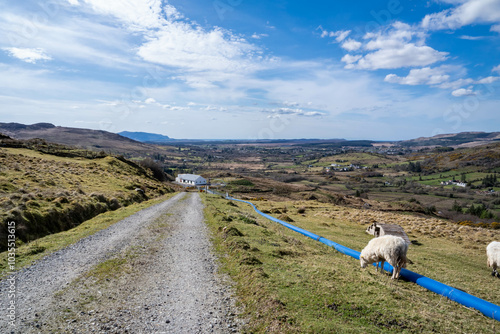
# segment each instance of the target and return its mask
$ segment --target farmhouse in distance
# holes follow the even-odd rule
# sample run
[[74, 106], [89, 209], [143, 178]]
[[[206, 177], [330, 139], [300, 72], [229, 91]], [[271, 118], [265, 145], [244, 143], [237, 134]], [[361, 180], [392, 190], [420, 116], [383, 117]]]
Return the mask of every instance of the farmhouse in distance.
[[176, 178], [176, 182], [183, 185], [193, 186], [197, 186], [206, 185], [207, 183], [206, 179], [199, 175], [191, 174], [179, 174]]

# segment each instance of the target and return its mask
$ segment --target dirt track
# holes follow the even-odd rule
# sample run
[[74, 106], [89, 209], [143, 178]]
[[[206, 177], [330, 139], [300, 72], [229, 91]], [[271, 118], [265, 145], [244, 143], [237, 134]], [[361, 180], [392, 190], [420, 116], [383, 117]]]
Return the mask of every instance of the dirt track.
[[[225, 333], [239, 332], [239, 321], [235, 318], [237, 313], [228, 283], [224, 278], [216, 274], [217, 269], [203, 218], [203, 207], [198, 194], [181, 193], [169, 200], [144, 210], [117, 223], [107, 229], [90, 236], [67, 248], [50, 255], [16, 275], [17, 300], [15, 328], [9, 326], [4, 316], [0, 323], [0, 332], [5, 333]], [[0, 284], [2, 291], [2, 306], [7, 304], [7, 283], [4, 279]]]

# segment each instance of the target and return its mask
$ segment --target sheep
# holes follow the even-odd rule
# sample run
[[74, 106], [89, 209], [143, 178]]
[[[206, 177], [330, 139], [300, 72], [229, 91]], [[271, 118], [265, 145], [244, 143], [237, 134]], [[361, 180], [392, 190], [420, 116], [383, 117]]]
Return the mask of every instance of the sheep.
[[497, 267], [500, 266], [500, 242], [494, 241], [488, 245], [486, 249], [487, 255], [487, 266], [493, 268], [492, 274], [490, 275], [499, 277], [500, 275], [497, 271]]
[[[370, 240], [368, 244], [361, 252], [360, 259], [361, 267], [364, 268], [369, 264], [381, 261], [381, 270], [382, 274], [384, 270], [383, 268], [385, 260], [386, 261], [393, 266], [394, 270], [391, 278], [395, 279], [399, 278], [401, 269], [406, 267], [407, 260], [406, 256], [408, 248], [408, 245], [403, 238], [391, 235], [384, 235]], [[378, 272], [378, 265], [377, 270]]]

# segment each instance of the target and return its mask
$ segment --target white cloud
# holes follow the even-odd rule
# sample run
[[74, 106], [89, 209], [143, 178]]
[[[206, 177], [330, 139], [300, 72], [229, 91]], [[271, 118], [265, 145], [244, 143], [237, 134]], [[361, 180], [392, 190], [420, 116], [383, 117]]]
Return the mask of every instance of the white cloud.
[[340, 43], [341, 42], [349, 35], [351, 31], [349, 30], [345, 31], [338, 31], [333, 33], [333, 36], [332, 35], [332, 33], [330, 33], [330, 37], [332, 37], [334, 36], [336, 37], [335, 40]]
[[263, 33], [264, 34], [259, 34], [255, 33], [253, 34], [252, 34], [251, 38], [256, 39], [261, 39], [263, 37], [267, 37], [270, 35]]
[[500, 24], [496, 25], [493, 25], [490, 29], [490, 31], [496, 32], [500, 33]]
[[461, 89], [454, 90], [451, 94], [456, 97], [469, 96], [475, 95], [474, 91], [470, 88], [464, 89], [466, 88], [459, 88]]
[[284, 105], [287, 107], [299, 107], [300, 105], [300, 103], [298, 102], [292, 102], [287, 101], [283, 102], [283, 106]]
[[432, 30], [436, 30], [449, 29], [454, 30], [470, 24], [479, 23], [485, 24], [498, 23], [500, 22], [500, 1], [496, 0], [468, 0], [455, 3], [457, 7], [437, 13], [430, 14], [425, 16], [421, 23], [424, 28]]
[[350, 30], [328, 31], [322, 28], [324, 27], [321, 26], [317, 26], [319, 27], [315, 30], [319, 30], [318, 29], [322, 31], [321, 36], [321, 38], [330, 37], [332, 38], [335, 37], [336, 42], [340, 43], [341, 42], [351, 33], [351, 30]]
[[360, 55], [355, 55], [345, 54], [341, 59], [341, 61], [345, 62], [346, 64], [350, 64], [354, 63], [359, 60], [362, 56]]
[[354, 51], [359, 49], [362, 45], [362, 43], [355, 40], [348, 38], [350, 39], [348, 39], [342, 43], [341, 47], [348, 51]]
[[288, 115], [301, 116], [314, 117], [323, 116], [326, 114], [325, 113], [317, 111], [308, 111], [301, 108], [293, 108], [284, 107], [280, 108], [268, 109], [263, 109], [262, 112], [273, 114], [271, 116], [271, 118], [274, 114], [274, 116], [279, 115]]
[[153, 98], [147, 98], [144, 102], [144, 103], [149, 104], [153, 104], [157, 103], [155, 99]]
[[173, 6], [168, 4], [164, 4], [163, 9], [164, 12], [167, 17], [168, 20], [176, 20], [184, 18], [184, 16]]
[[484, 78], [477, 81], [478, 84], [489, 84], [494, 82], [500, 79], [500, 77], [493, 76], [489, 76], [489, 77]]
[[[94, 0], [81, 0], [81, 6], [86, 6], [99, 14], [114, 18], [127, 29], [139, 34], [146, 41], [137, 47], [126, 47], [122, 49], [134, 51], [141, 58], [147, 62], [165, 66], [167, 71], [178, 73], [174, 78], [184, 81], [193, 88], [202, 89], [214, 88], [214, 82], [222, 82], [232, 75], [247, 74], [263, 67], [262, 64], [269, 60], [263, 58], [261, 49], [243, 38], [227, 30], [218, 27], [212, 28], [205, 28], [187, 19], [173, 6], [167, 3], [162, 5], [162, 0], [112, 0], [108, 1]], [[267, 34], [254, 34], [251, 38], [262, 38]]]
[[390, 74], [385, 77], [384, 81], [392, 83], [396, 83], [406, 85], [435, 85], [440, 84], [449, 80], [450, 76], [446, 74], [441, 68], [435, 68], [426, 67], [419, 69], [412, 69], [406, 77], [400, 77], [394, 74]]
[[354, 68], [363, 69], [369, 69], [373, 70], [378, 69], [393, 69], [407, 67], [424, 66], [432, 64], [446, 59], [448, 53], [444, 52], [439, 52], [427, 46], [418, 46], [412, 43], [410, 43], [398, 48], [381, 49], [366, 55], [359, 59]]
[[470, 78], [462, 79], [463, 78], [448, 82], [445, 82], [439, 85], [439, 88], [446, 89], [457, 89], [462, 86], [472, 84], [474, 83], [474, 80]]
[[79, 66], [83, 63], [113, 68], [124, 68], [128, 70], [142, 66], [132, 57], [133, 47], [130, 43], [129, 33], [118, 27], [96, 22], [79, 16], [59, 15], [50, 20], [37, 22], [36, 30], [28, 34], [24, 31], [33, 24], [30, 20], [28, 14], [23, 16], [8, 12], [0, 12], [0, 44], [12, 46], [27, 46], [31, 49], [42, 49], [54, 59]]
[[184, 22], [169, 22], [162, 26], [146, 43], [139, 47], [138, 55], [147, 61], [190, 71], [204, 71], [241, 72], [252, 68], [258, 60], [260, 50], [255, 46], [249, 43], [244, 39], [234, 35], [218, 27], [208, 31], [198, 26], [194, 26]]
[[500, 73], [500, 65], [495, 66], [492, 70], [492, 72], [496, 72]]
[[[163, 21], [161, 16], [162, 12], [162, 0], [150, 0], [146, 1], [140, 0], [108, 0], [104, 1], [100, 0], [82, 0], [85, 4], [89, 6], [96, 12], [105, 15], [111, 15], [117, 18], [121, 21], [126, 24], [129, 29], [142, 31], [153, 28], [158, 28], [162, 25]], [[165, 4], [165, 13], [168, 18], [177, 18], [181, 16], [174, 7]], [[73, 5], [83, 5], [76, 2], [76, 1], [71, 1]]]
[[368, 33], [362, 38], [367, 41], [363, 46], [363, 50], [371, 51], [366, 54], [355, 61], [350, 56], [341, 60], [347, 63], [346, 68], [365, 69], [373, 70], [380, 69], [392, 69], [408, 67], [426, 66], [447, 59], [448, 52], [440, 52], [430, 47], [425, 45], [425, 34], [419, 29], [400, 22], [396, 22], [385, 29], [375, 33]]
[[469, 40], [482, 40], [486, 38], [485, 36], [475, 36], [463, 35], [459, 37], [460, 39]]
[[23, 48], [11, 47], [7, 47], [2, 49], [6, 51], [12, 56], [26, 62], [34, 64], [40, 60], [51, 60], [52, 58], [46, 54], [44, 50], [40, 48]]

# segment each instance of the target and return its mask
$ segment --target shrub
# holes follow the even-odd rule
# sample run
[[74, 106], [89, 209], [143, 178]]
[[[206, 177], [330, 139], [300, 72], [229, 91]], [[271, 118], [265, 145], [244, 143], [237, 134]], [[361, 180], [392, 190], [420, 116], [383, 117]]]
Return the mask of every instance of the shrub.
[[235, 180], [228, 182], [228, 183], [232, 185], [236, 185], [252, 187], [255, 185], [249, 180], [245, 179], [241, 179], [239, 180]]
[[463, 211], [462, 206], [456, 201], [454, 201], [454, 203], [451, 209], [451, 210], [455, 212], [462, 213]]
[[166, 181], [169, 179], [166, 175], [162, 166], [151, 158], [146, 158], [140, 162], [140, 165], [151, 170], [152, 173], [154, 178], [160, 181]]
[[429, 215], [430, 215], [434, 214], [437, 210], [435, 206], [433, 205], [431, 206], [426, 206], [424, 210], [425, 213]]
[[500, 229], [500, 223], [496, 222], [494, 222], [490, 224], [492, 229]]

